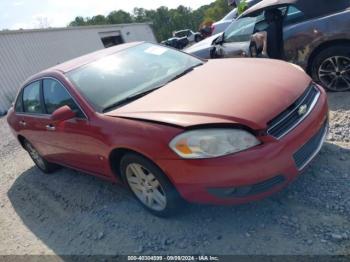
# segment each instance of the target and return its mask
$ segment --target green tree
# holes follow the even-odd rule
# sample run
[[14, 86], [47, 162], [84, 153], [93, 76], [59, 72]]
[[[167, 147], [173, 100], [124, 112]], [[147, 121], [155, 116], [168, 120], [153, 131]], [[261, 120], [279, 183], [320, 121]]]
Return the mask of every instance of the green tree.
[[241, 14], [247, 9], [248, 5], [247, 1], [245, 0], [241, 0], [238, 6], [237, 5], [238, 14]]
[[95, 15], [97, 16], [93, 16], [92, 18], [87, 20], [87, 23], [90, 25], [103, 25], [108, 23], [108, 21], [104, 15]]
[[97, 15], [90, 18], [84, 18], [80, 16], [76, 17], [69, 25], [74, 26], [95, 25], [128, 23], [137, 22], [137, 23], [148, 22], [152, 23], [153, 30], [158, 41], [160, 41], [171, 37], [174, 31], [185, 29], [191, 29], [195, 31], [199, 30], [200, 26], [203, 24], [210, 24], [215, 21], [219, 20], [227, 14], [230, 10], [226, 0], [214, 0], [211, 4], [202, 6], [195, 10], [186, 7], [181, 5], [174, 9], [170, 9], [164, 6], [159, 7], [155, 10], [150, 10], [136, 7], [131, 14], [122, 10], [116, 10], [109, 13], [106, 17], [102, 15]]
[[211, 4], [210, 5], [207, 9], [204, 14], [204, 18], [207, 19], [211, 19], [215, 21], [217, 21], [224, 17], [227, 13], [231, 11], [231, 9], [228, 5], [226, 0], [217, 0]]
[[137, 22], [141, 23], [144, 22], [150, 21], [150, 19], [148, 16], [147, 18], [146, 9], [142, 8], [136, 8], [138, 7], [134, 8], [133, 13], [134, 21]]
[[74, 21], [70, 22], [69, 26], [81, 26], [86, 25], [86, 22], [84, 18], [80, 16], [76, 17]]
[[128, 23], [132, 23], [133, 21], [133, 19], [130, 13], [126, 12], [122, 10], [117, 10], [119, 11], [114, 11], [110, 12], [108, 16], [107, 17], [107, 22], [110, 24], [115, 24]]

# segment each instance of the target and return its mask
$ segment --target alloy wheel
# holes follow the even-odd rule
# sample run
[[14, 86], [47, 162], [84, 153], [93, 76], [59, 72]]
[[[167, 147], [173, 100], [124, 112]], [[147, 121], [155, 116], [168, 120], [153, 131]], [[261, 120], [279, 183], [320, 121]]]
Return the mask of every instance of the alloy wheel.
[[131, 189], [139, 200], [145, 205], [149, 208], [156, 211], [161, 211], [165, 209], [167, 204], [167, 200], [166, 197], [165, 192], [160, 183], [154, 175], [142, 165], [136, 163], [132, 163], [127, 166], [126, 171], [126, 179]]
[[330, 57], [323, 61], [319, 68], [318, 73], [318, 77], [322, 84], [326, 86], [329, 90], [334, 91], [345, 91], [350, 90], [350, 58], [343, 56], [334, 56]]

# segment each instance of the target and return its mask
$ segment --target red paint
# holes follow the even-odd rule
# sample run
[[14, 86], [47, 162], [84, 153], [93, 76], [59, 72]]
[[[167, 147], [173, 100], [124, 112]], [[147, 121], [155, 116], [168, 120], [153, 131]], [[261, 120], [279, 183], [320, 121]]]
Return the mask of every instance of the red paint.
[[[299, 174], [291, 156], [317, 132], [326, 119], [328, 111], [326, 95], [322, 88], [320, 99], [311, 114], [296, 128], [280, 141], [268, 136], [258, 137], [263, 143], [259, 146], [243, 152], [219, 158], [198, 160], [183, 160], [171, 150], [168, 145], [173, 138], [191, 126], [211, 124], [242, 125], [256, 131], [264, 131], [268, 122], [283, 111], [303, 93], [311, 80], [308, 76], [297, 68], [284, 62], [260, 59], [231, 59], [210, 61], [187, 75], [138, 100], [105, 114], [96, 113], [66, 78], [64, 73], [111, 53], [115, 47], [54, 67], [34, 76], [25, 83], [44, 77], [53, 77], [62, 82], [87, 115], [88, 119], [72, 119], [55, 124], [49, 115], [35, 116], [15, 113], [13, 109], [9, 110], [8, 121], [16, 137], [22, 136], [29, 140], [47, 160], [90, 173], [115, 182], [118, 181], [118, 175], [113, 172], [109, 160], [110, 154], [114, 149], [123, 148], [135, 151], [154, 161], [165, 173], [185, 199], [192, 202], [227, 204], [236, 204], [259, 199], [273, 193], [293, 180]], [[233, 200], [222, 200], [207, 193], [206, 189], [210, 187], [218, 187], [241, 186], [255, 184], [281, 174], [287, 178], [287, 183], [264, 194]], [[53, 133], [45, 128], [50, 124], [54, 124], [56, 129]], [[19, 121], [25, 121], [27, 126], [20, 125]]]

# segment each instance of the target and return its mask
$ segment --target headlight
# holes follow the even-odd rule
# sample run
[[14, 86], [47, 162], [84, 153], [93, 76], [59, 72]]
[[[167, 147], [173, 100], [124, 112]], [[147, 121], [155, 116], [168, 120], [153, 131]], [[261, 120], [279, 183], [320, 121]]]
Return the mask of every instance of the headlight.
[[260, 144], [259, 140], [253, 135], [246, 131], [238, 129], [203, 129], [199, 130], [187, 131], [177, 136], [171, 141], [169, 145], [171, 149], [183, 158], [190, 159], [210, 158], [222, 156], [242, 151]]

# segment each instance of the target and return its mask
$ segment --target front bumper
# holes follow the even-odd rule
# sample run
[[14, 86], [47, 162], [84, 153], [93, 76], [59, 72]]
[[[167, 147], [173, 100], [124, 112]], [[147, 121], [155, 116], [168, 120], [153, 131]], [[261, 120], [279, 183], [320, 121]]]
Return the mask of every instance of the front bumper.
[[[157, 163], [168, 176], [184, 199], [190, 202], [202, 203], [225, 204], [240, 204], [260, 199], [270, 195], [280, 190], [294, 180], [317, 154], [325, 140], [328, 111], [327, 98], [325, 92], [322, 90], [318, 101], [310, 115], [294, 129], [280, 140], [267, 136], [259, 137], [263, 144], [249, 150], [239, 153], [223, 157], [211, 159], [191, 160], [182, 159], [180, 160], [157, 160]], [[306, 146], [312, 142], [314, 147], [308, 159], [298, 166], [298, 160], [296, 156], [303, 148], [310, 151], [310, 147]], [[318, 143], [315, 148], [315, 137], [318, 136]]]

